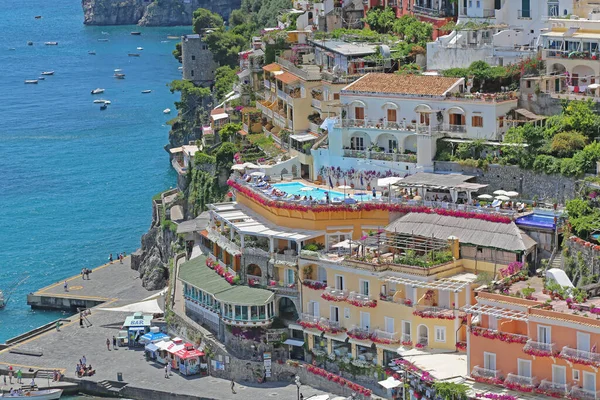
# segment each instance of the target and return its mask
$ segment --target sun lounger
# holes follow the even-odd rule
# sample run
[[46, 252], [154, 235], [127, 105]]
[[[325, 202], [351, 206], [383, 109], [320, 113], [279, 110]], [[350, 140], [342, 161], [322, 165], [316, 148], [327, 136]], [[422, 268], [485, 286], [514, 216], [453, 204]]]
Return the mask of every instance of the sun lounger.
[[294, 177], [292, 174], [283, 174], [282, 177], [282, 179], [288, 181], [292, 181]]
[[500, 200], [494, 200], [494, 201], [491, 205], [491, 207], [496, 208], [501, 206], [502, 205], [502, 201]]

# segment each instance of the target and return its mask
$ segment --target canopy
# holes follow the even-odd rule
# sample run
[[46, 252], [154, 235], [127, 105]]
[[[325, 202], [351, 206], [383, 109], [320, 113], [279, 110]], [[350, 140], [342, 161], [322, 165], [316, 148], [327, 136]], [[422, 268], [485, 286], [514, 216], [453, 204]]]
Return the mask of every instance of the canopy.
[[176, 354], [179, 351], [185, 349], [184, 344], [177, 344], [173, 342], [165, 342], [169, 344], [168, 345], [165, 350], [172, 354]]
[[387, 380], [380, 381], [378, 382], [379, 384], [380, 385], [387, 389], [391, 389], [397, 387], [401, 385], [401, 381], [397, 380], [391, 376], [386, 379]]
[[158, 350], [160, 348], [153, 343], [150, 343], [145, 346], [145, 350], [148, 351], [154, 352]]
[[351, 189], [352, 187], [348, 185], [343, 185], [339, 186], [336, 188], [344, 190], [347, 189]]
[[142, 342], [143, 341], [152, 342], [158, 341], [165, 340], [169, 339], [169, 336], [167, 334], [160, 332], [150, 332], [145, 334], [141, 337]]
[[107, 308], [99, 308], [99, 310], [107, 311], [126, 312], [138, 312], [150, 314], [162, 314], [163, 312], [158, 303], [157, 299], [153, 299], [145, 301], [139, 302], [119, 307]]
[[187, 349], [181, 349], [174, 353], [175, 355], [181, 359], [188, 359], [200, 357], [204, 356], [204, 352], [202, 352], [196, 349], [189, 350]]
[[496, 196], [495, 199], [499, 200], [506, 201], [510, 200], [510, 197], [503, 195], [498, 195], [500, 196]]
[[236, 164], [231, 167], [232, 170], [244, 170], [246, 167], [245, 168], [244, 164]]
[[515, 197], [519, 195], [519, 193], [515, 191], [509, 191], [505, 193], [506, 196], [511, 197]]
[[594, 83], [589, 85], [588, 85], [587, 89], [591, 89], [592, 90], [596, 89], [600, 87], [600, 84], [596, 83]]
[[502, 190], [497, 190], [492, 193], [495, 195], [506, 195], [507, 193], [506, 191]]
[[487, 194], [483, 194], [476, 197], [479, 199], [491, 199], [494, 197], [491, 195]]
[[282, 344], [285, 344], [297, 347], [301, 347], [304, 345], [304, 341], [295, 339], [288, 339]]
[[141, 326], [131, 326], [127, 329], [129, 329], [129, 331], [141, 331], [145, 330], [145, 327]]
[[380, 178], [377, 181], [377, 186], [388, 186], [396, 184], [398, 182], [403, 179], [402, 177], [398, 177], [390, 176], [392, 177]]
[[226, 113], [218, 113], [220, 114], [211, 115], [211, 118], [216, 121], [219, 120], [224, 119], [229, 117], [230, 116]]
[[300, 134], [298, 135], [290, 135], [290, 138], [299, 142], [303, 142], [313, 140], [318, 138], [310, 134]]

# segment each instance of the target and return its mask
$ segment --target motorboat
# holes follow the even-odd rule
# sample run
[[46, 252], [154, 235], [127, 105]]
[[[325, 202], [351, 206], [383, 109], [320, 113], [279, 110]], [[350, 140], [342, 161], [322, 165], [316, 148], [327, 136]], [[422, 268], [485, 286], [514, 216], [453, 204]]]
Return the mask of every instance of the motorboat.
[[39, 82], [40, 79], [41, 80], [45, 80], [45, 77], [43, 76], [41, 76], [37, 78]]
[[25, 80], [25, 84], [38, 84], [38, 80]]
[[109, 40], [110, 39], [103, 38], [99, 38], [98, 41], [101, 42], [108, 42]]
[[100, 107], [100, 110], [106, 110], [108, 106], [105, 102], [104, 105], [103, 103]]
[[27, 45], [32, 46], [33, 44], [33, 42], [32, 41], [28, 41], [27, 44]]
[[104, 100], [104, 103], [108, 105], [112, 104], [110, 103], [112, 102], [108, 100]]
[[62, 395], [64, 389], [47, 389], [45, 390], [23, 390], [17, 394], [12, 394], [8, 393], [0, 394], [0, 399], [9, 399], [13, 400], [18, 399], [25, 399], [48, 400], [58, 400]]
[[115, 73], [114, 76], [115, 78], [120, 79], [125, 79], [125, 74], [119, 73]]
[[163, 109], [163, 113], [166, 114], [170, 114], [171, 112], [172, 111], [168, 108], [167, 107], [164, 111]]
[[2, 290], [0, 290], [0, 309], [4, 308], [5, 307], [5, 303], [4, 294]]
[[137, 36], [141, 35], [141, 32], [137, 31], [133, 31], [135, 32], [131, 32], [131, 35], [137, 35]]
[[40, 74], [46, 76], [54, 75], [54, 72], [56, 71], [45, 71]]
[[167, 39], [173, 40], [177, 40], [181, 38], [178, 36], [169, 35], [168, 34]]
[[146, 94], [151, 93], [151, 90], [144, 90], [140, 93]]
[[114, 70], [115, 73], [122, 72], [122, 69], [118, 69], [120, 68]]
[[58, 42], [45, 42], [45, 45], [58, 45]]
[[183, 68], [181, 65], [179, 68], [178, 66], [178, 70], [181, 70], [179, 71], [183, 70]]
[[98, 88], [91, 91], [91, 95], [98, 94], [104, 93], [105, 89]]
[[93, 103], [99, 104], [103, 104], [108, 100], [100, 99], [96, 99], [92, 101], [94, 102]]
[[133, 57], [138, 57], [141, 55], [138, 53], [128, 53], [128, 56]]
[[35, 19], [40, 19], [43, 17], [41, 15], [37, 15], [36, 17], [35, 15]]
[[137, 47], [137, 50], [141, 51], [142, 49], [143, 51], [143, 47]]
[[96, 51], [88, 51], [88, 54], [91, 55], [96, 55]]

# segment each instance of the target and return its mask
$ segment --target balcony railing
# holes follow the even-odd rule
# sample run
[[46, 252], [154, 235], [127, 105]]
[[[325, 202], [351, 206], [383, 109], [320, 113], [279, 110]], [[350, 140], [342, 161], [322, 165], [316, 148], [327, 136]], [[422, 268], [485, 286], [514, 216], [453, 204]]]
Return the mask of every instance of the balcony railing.
[[341, 325], [339, 321], [335, 321], [325, 318], [321, 318], [319, 322], [320, 331], [321, 330], [322, 330], [326, 332], [334, 333], [338, 333], [343, 331], [344, 330], [341, 326]]
[[319, 133], [319, 125], [315, 124], [316, 123], [309, 122], [309, 129], [310, 131], [315, 133]]
[[595, 365], [600, 364], [600, 354], [592, 352], [575, 349], [571, 348], [565, 345], [559, 355], [559, 357], [570, 361], [575, 363], [586, 364], [586, 365], [591, 363]]
[[371, 334], [372, 333], [370, 329], [362, 328], [363, 327], [354, 326], [353, 328], [348, 331], [348, 336], [349, 336], [358, 340], [370, 340]]
[[573, 386], [571, 389], [570, 394], [572, 399], [587, 400], [593, 400], [600, 399], [600, 391], [590, 391], [577, 386]]
[[511, 343], [518, 343], [525, 344], [528, 340], [528, 336], [524, 335], [515, 334], [506, 332], [502, 332], [496, 329], [484, 328], [477, 326], [471, 325], [471, 332], [474, 336], [487, 338], [490, 339], [500, 339], [506, 342]]
[[305, 328], [316, 328], [318, 325], [320, 321], [320, 317], [307, 313], [301, 313], [299, 319], [299, 324]]
[[273, 116], [273, 120], [275, 124], [276, 125], [281, 128], [286, 128], [286, 118], [277, 113], [274, 113]]
[[388, 121], [384, 119], [380, 120], [360, 119], [352, 119], [346, 118], [344, 119], [338, 119], [335, 124], [336, 127], [344, 127], [348, 128], [357, 127], [374, 129], [410, 131], [414, 131], [416, 126], [412, 124], [408, 124], [404, 122]]
[[487, 378], [496, 379], [500, 378], [501, 374], [501, 370], [497, 370], [487, 369], [479, 366], [475, 366], [470, 374], [475, 377]]
[[483, 18], [495, 18], [495, 9], [484, 9], [483, 12]]
[[322, 297], [327, 298], [333, 298], [339, 301], [345, 300], [348, 296], [348, 291], [346, 290], [339, 290], [331, 287], [327, 287], [324, 292], [323, 291]]
[[264, 82], [264, 86], [266, 89], [270, 89], [271, 85], [271, 82], [269, 80], [265, 79]]
[[405, 333], [401, 335], [401, 343], [412, 343], [412, 339], [410, 334], [406, 333]]
[[277, 95], [280, 99], [285, 100], [286, 100], [286, 94], [283, 90], [277, 89]]
[[530, 355], [543, 356], [555, 356], [554, 343], [549, 343], [539, 342], [531, 340], [528, 340], [524, 347], [523, 346], [523, 351]]
[[351, 291], [348, 296], [346, 300], [348, 302], [356, 306], [365, 306], [373, 304], [373, 300], [370, 296], [361, 294], [354, 291]]
[[396, 344], [400, 343], [400, 337], [397, 332], [392, 332], [392, 333], [378, 329], [375, 329], [371, 336], [373, 341], [380, 343], [389, 344]]
[[517, 385], [522, 388], [532, 388], [536, 386], [538, 382], [535, 377], [530, 377], [509, 373], [506, 377], [504, 382], [507, 387], [510, 387], [512, 383], [512, 385]]
[[413, 7], [413, 12], [415, 13], [422, 14], [435, 17], [445, 17], [447, 13], [446, 14], [445, 10], [440, 10], [421, 6], [415, 5]]
[[415, 315], [419, 315], [426, 318], [454, 319], [454, 311], [451, 309], [443, 307], [438, 307], [421, 305], [417, 305], [416, 309], [414, 312]]
[[243, 252], [246, 255], [257, 256], [261, 257], [270, 258], [270, 253], [262, 249], [255, 247], [244, 247]]
[[377, 160], [399, 162], [416, 162], [416, 155], [412, 154], [389, 153], [383, 152], [378, 152], [366, 150], [356, 150], [344, 149], [344, 157], [357, 158], [363, 158]]
[[293, 130], [293, 124], [291, 120], [287, 120], [287, 128], [291, 130]]
[[274, 253], [272, 258], [276, 261], [287, 262], [287, 263], [296, 264], [297, 262], [297, 255], [291, 254], [284, 254]]
[[245, 132], [250, 133], [249, 131], [249, 127], [248, 124], [244, 123], [241, 125], [243, 125], [242, 128]]
[[290, 61], [280, 57], [276, 57], [275, 61], [286, 69], [291, 73], [305, 80], [310, 81], [316, 81], [321, 80], [321, 72], [314, 70], [303, 69], [298, 67]]
[[261, 276], [258, 276], [247, 274], [247, 280], [249, 285], [252, 286], [256, 286], [260, 284], [261, 280]]
[[315, 108], [319, 110], [321, 110], [321, 101], [316, 99], [312, 99], [311, 101], [311, 105]]
[[539, 384], [538, 389], [558, 394], [565, 395], [569, 390], [569, 386], [565, 383], [558, 383], [546, 380], [541, 380], [540, 385]]

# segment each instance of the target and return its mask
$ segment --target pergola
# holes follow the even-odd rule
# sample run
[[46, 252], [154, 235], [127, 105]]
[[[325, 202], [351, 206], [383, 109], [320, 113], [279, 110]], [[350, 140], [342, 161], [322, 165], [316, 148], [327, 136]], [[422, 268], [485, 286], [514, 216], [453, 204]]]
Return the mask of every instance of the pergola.
[[470, 305], [463, 307], [462, 310], [467, 313], [482, 315], [486, 315], [495, 317], [499, 319], [508, 319], [522, 321], [527, 321], [527, 315], [525, 312], [518, 310], [514, 310], [485, 304], [481, 304], [477, 303], [479, 304]]
[[457, 293], [461, 291], [472, 283], [472, 280], [460, 280], [448, 278], [444, 278], [433, 281], [423, 281], [400, 277], [388, 277], [384, 277], [384, 281], [399, 284], [403, 284], [414, 288], [418, 288], [449, 291]]

